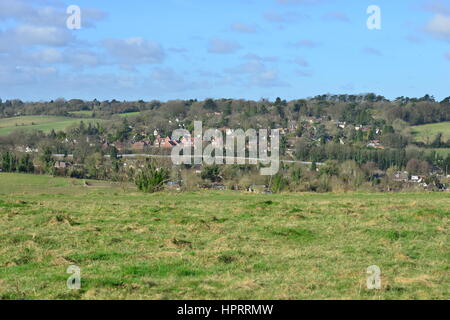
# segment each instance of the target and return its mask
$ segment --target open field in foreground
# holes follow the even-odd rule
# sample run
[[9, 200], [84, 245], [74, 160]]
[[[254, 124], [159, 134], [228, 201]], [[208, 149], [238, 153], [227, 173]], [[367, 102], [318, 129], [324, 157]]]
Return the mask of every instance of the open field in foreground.
[[99, 122], [102, 120], [96, 119], [86, 119], [65, 117], [51, 116], [21, 116], [23, 117], [4, 118], [0, 120], [0, 135], [6, 135], [11, 133], [16, 130], [40, 130], [49, 133], [53, 128], [55, 131], [64, 130], [72, 125], [79, 124], [82, 120], [85, 124]]
[[[110, 187], [82, 187], [82, 181], [31, 175], [0, 174], [0, 298], [5, 299], [346, 299], [450, 299], [449, 238], [450, 197], [448, 193], [394, 194], [313, 194], [251, 195], [228, 192], [206, 192], [179, 194], [141, 194], [132, 188]], [[382, 270], [382, 290], [371, 291], [366, 288], [366, 268], [377, 264]], [[80, 291], [71, 291], [66, 288], [67, 268], [72, 263], [81, 267], [82, 287]]]

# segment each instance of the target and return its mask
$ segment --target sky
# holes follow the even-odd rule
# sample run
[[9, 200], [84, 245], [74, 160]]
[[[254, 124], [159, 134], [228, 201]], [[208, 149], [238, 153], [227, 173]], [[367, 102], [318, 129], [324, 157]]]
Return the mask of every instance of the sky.
[[[93, 0], [0, 0], [0, 98], [4, 100], [17, 98], [26, 101], [50, 100], [60, 98], [70, 99], [127, 100], [154, 100], [228, 98], [260, 100], [279, 97], [289, 100], [309, 97], [321, 94], [355, 94], [373, 92], [391, 99], [401, 96], [421, 97], [428, 93], [441, 100], [450, 95], [450, 0], [139, 0], [117, 1]], [[381, 9], [381, 29], [370, 30], [367, 26], [369, 15], [366, 10], [372, 4]], [[81, 14], [81, 29], [69, 29], [67, 8], [71, 5], [79, 6]]]

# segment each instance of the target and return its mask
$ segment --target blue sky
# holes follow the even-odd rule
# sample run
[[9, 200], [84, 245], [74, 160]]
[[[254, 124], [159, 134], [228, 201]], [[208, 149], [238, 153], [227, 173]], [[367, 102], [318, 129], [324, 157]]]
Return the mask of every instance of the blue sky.
[[[0, 0], [0, 99], [46, 100], [64, 98], [136, 100], [208, 98], [241, 98], [248, 99], [273, 98], [295, 99], [327, 93], [347, 93], [352, 94], [374, 92], [392, 99], [399, 96], [422, 96], [428, 93], [440, 100], [450, 95], [450, 0], [234, 0], [146, 0], [113, 1], [95, 0]], [[80, 6], [82, 29], [69, 31], [66, 26], [66, 8], [71, 4]], [[365, 24], [369, 15], [365, 12], [370, 4], [381, 7], [382, 30], [369, 30]]]

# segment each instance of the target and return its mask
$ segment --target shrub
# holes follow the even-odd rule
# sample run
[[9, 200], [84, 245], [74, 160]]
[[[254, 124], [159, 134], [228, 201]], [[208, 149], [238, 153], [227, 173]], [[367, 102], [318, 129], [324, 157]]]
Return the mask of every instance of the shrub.
[[288, 185], [288, 181], [284, 178], [282, 174], [277, 174], [277, 175], [273, 177], [272, 186], [271, 184], [271, 189], [273, 193], [279, 193]]
[[135, 178], [135, 183], [139, 190], [148, 193], [153, 193], [162, 190], [169, 177], [169, 171], [164, 168], [157, 169], [154, 165], [150, 163], [145, 166], [143, 170], [138, 173]]

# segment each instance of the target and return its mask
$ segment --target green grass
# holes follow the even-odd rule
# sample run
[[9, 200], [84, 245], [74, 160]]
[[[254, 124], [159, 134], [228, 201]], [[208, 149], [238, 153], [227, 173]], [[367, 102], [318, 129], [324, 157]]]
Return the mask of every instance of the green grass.
[[[92, 117], [93, 113], [93, 111], [77, 111], [75, 112], [69, 112], [73, 115], [83, 117]], [[127, 117], [136, 116], [141, 114], [141, 112], [130, 112], [128, 113], [123, 113], [113, 114], [113, 116], [122, 117]]]
[[92, 117], [93, 113], [93, 111], [87, 110], [83, 110], [85, 111], [79, 111], [71, 112], [69, 113], [76, 116], [85, 117]]
[[0, 119], [0, 135], [6, 135], [11, 133], [17, 130], [39, 130], [43, 131], [47, 133], [54, 129], [55, 131], [64, 130], [73, 125], [77, 124], [81, 121], [85, 122], [86, 124], [91, 123], [99, 122], [102, 120], [96, 119], [85, 119], [65, 117], [51, 116], [21, 116], [23, 117], [6, 118]]
[[431, 143], [439, 132], [443, 134], [444, 141], [450, 140], [450, 122], [442, 122], [440, 123], [430, 124], [418, 126], [411, 127], [411, 131], [417, 141], [419, 141], [427, 143]]
[[[449, 238], [450, 196], [444, 193], [385, 193], [251, 195], [231, 192], [198, 192], [178, 194], [164, 193], [148, 195], [140, 193], [130, 186], [113, 184], [109, 187], [84, 187], [80, 180], [2, 173], [0, 179], [0, 298], [7, 299], [450, 299]], [[377, 264], [382, 270], [382, 290], [371, 291], [366, 288], [367, 268]], [[78, 291], [71, 291], [66, 288], [67, 267], [74, 264], [81, 268], [82, 288]]]
[[141, 114], [141, 112], [130, 112], [128, 113], [124, 113], [116, 114], [117, 116], [122, 117], [127, 117], [136, 116]]

